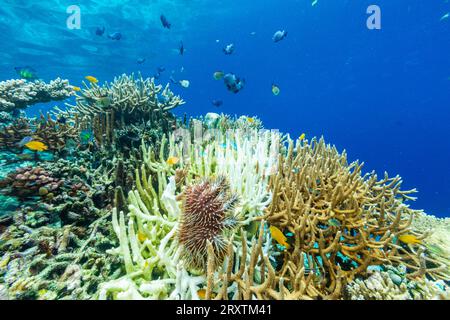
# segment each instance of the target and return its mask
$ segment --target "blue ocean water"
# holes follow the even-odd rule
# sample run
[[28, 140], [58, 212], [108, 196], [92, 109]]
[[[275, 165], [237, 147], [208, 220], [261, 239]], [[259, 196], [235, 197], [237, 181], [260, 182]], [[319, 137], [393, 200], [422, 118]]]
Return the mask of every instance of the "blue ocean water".
[[[210, 112], [255, 115], [261, 118], [267, 128], [277, 129], [295, 136], [306, 133], [307, 137], [322, 136], [340, 150], [346, 149], [350, 160], [363, 160], [367, 171], [374, 170], [381, 175], [385, 171], [403, 176], [404, 188], [418, 188], [418, 200], [412, 206], [438, 216], [450, 216], [450, 19], [444, 17], [450, 10], [449, 0], [320, 0], [312, 7], [313, 0], [243, 0], [239, 1], [211, 0], [110, 1], [52, 0], [0, 0], [0, 80], [16, 78], [15, 66], [32, 66], [41, 78], [48, 81], [57, 77], [69, 79], [71, 84], [79, 86], [86, 75], [93, 75], [103, 82], [123, 73], [140, 72], [146, 77], [152, 77], [159, 66], [166, 68], [158, 81], [165, 84], [171, 75], [177, 80], [190, 80], [190, 87], [173, 86], [173, 90], [188, 102], [175, 113], [196, 116]], [[218, 70], [232, 72], [246, 80], [245, 88], [236, 94], [227, 91], [222, 81], [213, 80], [212, 73]], [[368, 30], [366, 8], [373, 3], [381, 8], [381, 30]], [[66, 25], [66, 8], [75, 4], [81, 9], [81, 29], [69, 30]], [[277, 44], [272, 41], [273, 32], [283, 29], [288, 32], [287, 38]], [[230, 43], [236, 45], [233, 55], [224, 55], [221, 48]], [[31, 107], [30, 114], [53, 107], [55, 103]], [[170, 29], [163, 29], [160, 20], [161, 13], [165, 15], [172, 25]], [[121, 32], [122, 38], [117, 41], [106, 38], [112, 32]], [[274, 82], [282, 91], [275, 97], [270, 88]], [[218, 108], [210, 104], [213, 99], [222, 99], [223, 105]], [[177, 50], [181, 40], [187, 51], [181, 56]], [[106, 27], [102, 37], [95, 34], [96, 27]], [[143, 64], [136, 63], [139, 58], [146, 58]]]

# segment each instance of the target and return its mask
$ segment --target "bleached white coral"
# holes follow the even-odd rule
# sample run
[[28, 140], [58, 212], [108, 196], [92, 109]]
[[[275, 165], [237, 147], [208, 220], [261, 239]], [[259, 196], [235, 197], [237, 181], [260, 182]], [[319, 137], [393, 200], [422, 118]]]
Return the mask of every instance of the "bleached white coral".
[[[233, 192], [240, 196], [240, 205], [236, 210], [244, 227], [256, 216], [260, 216], [272, 198], [267, 186], [269, 177], [274, 171], [277, 165], [280, 136], [277, 132], [254, 132], [243, 134], [238, 131], [202, 144], [189, 143], [187, 147], [175, 142], [174, 136], [162, 141], [160, 154], [156, 157], [151, 149], [143, 146], [142, 150], [144, 165], [136, 173], [136, 189], [128, 194], [128, 220], [123, 212], [113, 211], [113, 227], [121, 245], [109, 252], [122, 256], [127, 274], [123, 278], [100, 285], [99, 298], [104, 299], [111, 297], [118, 299], [199, 299], [198, 291], [206, 286], [205, 275], [193, 274], [184, 268], [179, 246], [176, 238], [181, 211], [176, 192], [175, 169], [164, 160], [164, 149], [168, 141], [168, 155], [179, 157], [179, 167], [183, 170], [187, 170], [187, 182], [215, 175], [223, 175], [227, 177]], [[232, 241], [236, 252], [242, 252], [239, 234]], [[238, 288], [230, 286], [227, 290], [231, 293]], [[265, 245], [264, 254], [270, 254], [269, 249]], [[249, 255], [251, 242], [246, 251]], [[158, 187], [152, 188], [155, 181]]]

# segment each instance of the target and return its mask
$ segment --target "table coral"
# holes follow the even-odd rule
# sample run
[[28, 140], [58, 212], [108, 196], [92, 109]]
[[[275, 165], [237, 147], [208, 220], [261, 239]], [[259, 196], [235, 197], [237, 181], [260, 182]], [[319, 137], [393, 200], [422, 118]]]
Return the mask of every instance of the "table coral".
[[73, 95], [73, 90], [68, 81], [58, 78], [47, 83], [39, 80], [31, 82], [23, 79], [15, 80], [9, 80], [0, 82], [0, 111], [10, 112], [19, 109], [23, 109], [31, 105], [38, 103], [43, 103], [53, 101], [63, 100]]

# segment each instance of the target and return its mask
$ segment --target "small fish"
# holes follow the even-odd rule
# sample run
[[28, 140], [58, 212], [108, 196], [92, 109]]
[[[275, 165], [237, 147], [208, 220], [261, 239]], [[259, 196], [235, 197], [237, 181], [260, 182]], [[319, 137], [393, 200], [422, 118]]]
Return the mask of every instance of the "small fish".
[[25, 144], [25, 146], [29, 149], [33, 151], [39, 151], [39, 152], [47, 150], [48, 148], [45, 144], [39, 141], [31, 141]]
[[166, 70], [165, 67], [161, 66], [160, 65], [157, 69], [157, 72], [160, 74]]
[[223, 78], [224, 76], [224, 72], [220, 71], [215, 71], [217, 72], [214, 72], [213, 76], [215, 80], [219, 80]]
[[255, 33], [254, 31], [249, 34], [253, 36], [256, 35], [256, 31]]
[[92, 76], [86, 76], [85, 79], [86, 79], [91, 83], [98, 83], [98, 79]]
[[448, 13], [447, 13], [440, 18], [440, 22], [441, 21], [448, 19], [450, 16], [450, 12]]
[[407, 234], [402, 234], [404, 235], [400, 235], [398, 238], [400, 241], [406, 244], [421, 244], [422, 242], [421, 240], [417, 239], [417, 237], [413, 235]]
[[175, 84], [178, 82], [172, 77], [174, 76], [170, 76], [169, 81], [170, 79], [171, 83]]
[[147, 238], [147, 237], [143, 232], [139, 231], [137, 235], [138, 239], [140, 242], [144, 242]]
[[116, 40], [117, 41], [121, 39], [122, 38], [122, 34], [119, 32], [113, 32], [115, 33], [108, 34], [108, 38], [112, 40]]
[[57, 122], [61, 124], [66, 124], [67, 122], [67, 118], [63, 116], [59, 116], [61, 117], [58, 117]]
[[[204, 289], [199, 289], [197, 292], [198, 295], [200, 299], [204, 300], [206, 297], [206, 290]], [[211, 298], [214, 299], [216, 295], [214, 292], [211, 292]]]
[[279, 87], [275, 84], [272, 84], [272, 93], [276, 96], [278, 96], [280, 92], [280, 91]]
[[179, 162], [179, 158], [174, 156], [172, 156], [168, 158], [166, 162], [168, 163], [166, 164], [172, 165], [170, 166], [175, 165]]
[[147, 60], [144, 58], [138, 58], [137, 61], [138, 64], [142, 64]]
[[103, 35], [105, 31], [105, 27], [103, 26], [102, 28], [98, 27], [97, 27], [95, 32], [97, 36], [101, 36]]
[[276, 31], [272, 38], [274, 42], [278, 42], [284, 39], [287, 35], [287, 31], [283, 30], [278, 30], [280, 31]]
[[180, 41], [179, 50], [179, 54], [182, 55], [184, 54], [185, 50], [184, 45], [182, 41]]
[[163, 27], [164, 28], [170, 29], [171, 28], [171, 24], [164, 15], [160, 15], [160, 19]]
[[30, 160], [34, 159], [34, 156], [32, 154], [28, 153], [23, 153], [16, 156], [16, 157], [21, 160]]
[[282, 232], [281, 230], [274, 226], [270, 226], [270, 232], [273, 239], [278, 242], [278, 243], [286, 248], [289, 248], [289, 244], [286, 242], [287, 238], [286, 237]]
[[311, 5], [313, 8], [318, 2], [318, 0], [313, 0], [313, 3], [312, 1]]
[[341, 225], [340, 221], [334, 218], [333, 218], [329, 220], [328, 223], [331, 226], [338, 227], [342, 226]]
[[304, 133], [302, 133], [299, 138], [300, 141], [304, 140], [306, 136], [306, 134]]
[[83, 130], [80, 134], [80, 139], [82, 144], [85, 144], [93, 140], [93, 134], [91, 130]]
[[235, 47], [234, 49], [234, 43], [233, 45], [232, 43], [227, 45], [223, 48], [223, 52], [227, 55], [231, 55], [234, 51]]
[[179, 83], [182, 87], [187, 88], [189, 87], [190, 83], [188, 80], [180, 80]]
[[223, 76], [224, 82], [228, 90], [234, 93], [238, 93], [241, 89], [242, 90], [245, 84], [245, 80], [243, 79], [238, 78], [235, 74], [231, 73], [229, 73], [224, 76], [224, 78]]
[[77, 92], [81, 91], [81, 88], [77, 86], [71, 86], [72, 90], [77, 91]]
[[219, 107], [223, 105], [223, 101], [221, 100], [212, 100], [212, 105], [216, 106], [214, 107]]
[[17, 145], [20, 147], [22, 147], [28, 143], [32, 141], [33, 141], [33, 137], [29, 136], [24, 137], [19, 143], [18, 141]]
[[255, 121], [255, 119], [251, 117], [247, 117], [246, 119], [249, 123], [253, 124]]
[[104, 96], [96, 99], [96, 104], [104, 108], [108, 108], [111, 103], [111, 98], [108, 96]]
[[24, 66], [26, 67], [16, 67], [14, 68], [21, 78], [28, 80], [36, 79], [37, 77], [36, 72], [33, 68], [29, 66]]

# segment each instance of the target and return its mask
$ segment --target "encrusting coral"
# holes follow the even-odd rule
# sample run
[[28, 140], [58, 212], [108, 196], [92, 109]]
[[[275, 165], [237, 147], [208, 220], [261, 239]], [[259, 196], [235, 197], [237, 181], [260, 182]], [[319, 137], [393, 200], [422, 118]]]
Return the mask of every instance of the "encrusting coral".
[[9, 80], [0, 82], [0, 111], [12, 112], [17, 109], [23, 109], [31, 105], [38, 103], [43, 103], [53, 101], [63, 100], [71, 96], [74, 92], [68, 81], [58, 78], [51, 81], [48, 84], [42, 81], [38, 80], [32, 82], [23, 79], [13, 80]]
[[0, 181], [0, 189], [5, 189], [6, 194], [12, 195], [20, 198], [24, 198], [36, 196], [47, 197], [50, 195], [54, 196], [65, 182], [62, 180], [52, 177], [50, 173], [42, 168], [38, 167], [35, 168], [27, 167], [17, 169], [15, 172], [9, 174], [6, 178]]

